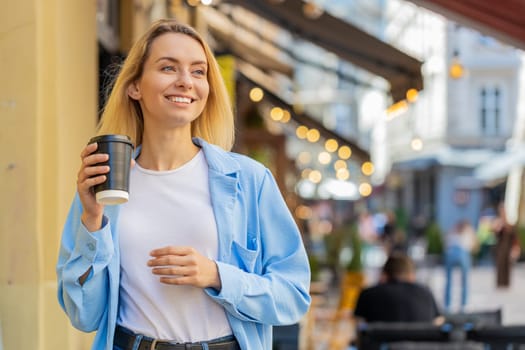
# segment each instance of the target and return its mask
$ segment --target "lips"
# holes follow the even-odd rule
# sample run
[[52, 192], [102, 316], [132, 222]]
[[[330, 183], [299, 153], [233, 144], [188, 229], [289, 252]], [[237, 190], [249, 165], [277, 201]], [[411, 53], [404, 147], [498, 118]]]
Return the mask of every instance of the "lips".
[[166, 96], [166, 97], [170, 102], [183, 103], [189, 104], [192, 103], [193, 100], [191, 98], [182, 96]]

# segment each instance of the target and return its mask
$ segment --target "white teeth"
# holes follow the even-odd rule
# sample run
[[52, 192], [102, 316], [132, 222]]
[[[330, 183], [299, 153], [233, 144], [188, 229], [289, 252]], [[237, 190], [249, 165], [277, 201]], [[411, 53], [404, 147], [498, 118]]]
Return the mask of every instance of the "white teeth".
[[190, 98], [174, 96], [167, 96], [168, 100], [172, 102], [185, 103], [191, 103], [191, 99]]

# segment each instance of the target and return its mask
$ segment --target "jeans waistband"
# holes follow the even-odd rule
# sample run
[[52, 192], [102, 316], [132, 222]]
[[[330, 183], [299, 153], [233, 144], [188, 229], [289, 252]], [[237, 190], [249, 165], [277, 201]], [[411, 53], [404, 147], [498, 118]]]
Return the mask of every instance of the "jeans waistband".
[[238, 343], [233, 335], [200, 342], [196, 342], [178, 343], [164, 340], [160, 340], [145, 336], [146, 335], [137, 334], [126, 328], [121, 326], [117, 326], [115, 331], [114, 344], [115, 345], [123, 350], [241, 350]]

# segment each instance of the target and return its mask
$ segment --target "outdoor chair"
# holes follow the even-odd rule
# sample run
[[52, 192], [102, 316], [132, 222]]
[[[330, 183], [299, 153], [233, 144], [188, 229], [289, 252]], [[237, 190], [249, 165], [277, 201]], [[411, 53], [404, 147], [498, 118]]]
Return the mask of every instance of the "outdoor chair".
[[387, 344], [382, 347], [381, 350], [485, 350], [484, 344], [479, 342], [426, 342], [408, 341], [406, 342], [396, 342]]
[[488, 310], [468, 312], [453, 313], [445, 315], [445, 322], [451, 324], [455, 326], [462, 326], [466, 329], [482, 326], [497, 326], [502, 325], [502, 312], [501, 308], [493, 310]]
[[404, 341], [435, 342], [446, 342], [450, 341], [451, 331], [450, 327], [438, 326], [431, 323], [407, 322], [397, 322], [393, 323], [371, 323], [360, 326], [357, 331], [357, 347], [361, 350], [383, 350], [385, 345], [396, 342]]
[[514, 325], [510, 326], [482, 326], [476, 327], [466, 332], [466, 339], [479, 342], [484, 342], [486, 350], [516, 350], [525, 348], [525, 325]]

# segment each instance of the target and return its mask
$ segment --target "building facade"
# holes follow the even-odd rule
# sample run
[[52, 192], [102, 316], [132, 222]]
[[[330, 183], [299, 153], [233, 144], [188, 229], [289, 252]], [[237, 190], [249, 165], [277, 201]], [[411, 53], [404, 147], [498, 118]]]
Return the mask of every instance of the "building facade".
[[524, 82], [520, 80], [523, 56], [521, 51], [408, 2], [390, 0], [385, 8], [385, 39], [402, 48], [424, 62], [423, 69], [425, 87], [416, 100], [408, 103], [405, 107], [388, 113], [382, 121], [375, 126], [373, 148], [376, 154], [382, 154], [384, 173], [377, 174], [384, 205], [402, 209], [413, 223], [406, 228], [414, 233], [421, 223], [437, 222], [442, 232], [448, 231], [459, 219], [468, 219], [475, 227], [483, 210], [504, 199], [505, 178], [485, 179], [476, 176], [476, 171], [480, 166], [488, 164], [506, 149], [519, 119], [519, 95]]

